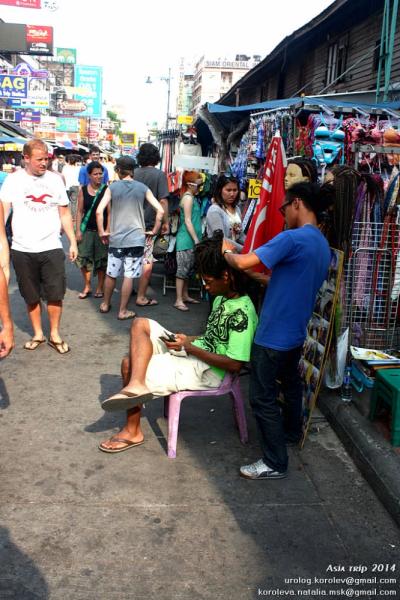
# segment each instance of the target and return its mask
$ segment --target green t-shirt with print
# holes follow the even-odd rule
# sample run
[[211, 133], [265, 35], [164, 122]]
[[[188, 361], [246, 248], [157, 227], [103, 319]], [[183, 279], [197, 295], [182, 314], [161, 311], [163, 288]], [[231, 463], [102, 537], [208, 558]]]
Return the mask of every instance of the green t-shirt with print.
[[[217, 296], [213, 303], [212, 311], [208, 318], [205, 333], [194, 341], [193, 345], [213, 353], [229, 357], [236, 360], [246, 362], [250, 361], [250, 356], [252, 344], [258, 320], [255, 308], [248, 295], [244, 295], [234, 299], [228, 299], [223, 296]], [[211, 365], [211, 369], [222, 378], [225, 376], [225, 370]]]

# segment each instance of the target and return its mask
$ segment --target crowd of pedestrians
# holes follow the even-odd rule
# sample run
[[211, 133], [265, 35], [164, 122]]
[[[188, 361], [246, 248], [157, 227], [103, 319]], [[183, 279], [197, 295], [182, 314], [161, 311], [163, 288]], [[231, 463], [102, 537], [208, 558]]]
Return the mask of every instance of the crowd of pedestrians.
[[[287, 229], [253, 252], [241, 254], [244, 237], [238, 205], [239, 185], [233, 177], [219, 176], [203, 232], [198, 192], [204, 179], [198, 171], [183, 172], [176, 246], [176, 309], [183, 311], [198, 301], [188, 295], [188, 283], [194, 272], [213, 301], [204, 334], [199, 336], [169, 331], [151, 319], [138, 318], [128, 307], [135, 277], [138, 281], [137, 306], [152, 306], [158, 302], [147, 295], [153, 260], [153, 243], [158, 234], [167, 235], [169, 230], [167, 181], [164, 174], [156, 168], [160, 158], [157, 147], [145, 143], [138, 152], [139, 169], [131, 157], [120, 157], [112, 167], [111, 183], [108, 168], [101, 162], [99, 148], [91, 148], [88, 162], [78, 169], [74, 161], [50, 162], [47, 146], [42, 140], [32, 139], [23, 148], [24, 167], [7, 177], [0, 190], [0, 315], [2, 326], [0, 337], [0, 357], [8, 356], [13, 346], [13, 329], [8, 300], [9, 252], [4, 223], [12, 208], [12, 233], [11, 256], [20, 292], [25, 301], [33, 335], [24, 345], [25, 350], [33, 351], [46, 342], [62, 356], [72, 350], [60, 331], [63, 301], [66, 289], [65, 256], [61, 241], [62, 233], [69, 239], [69, 259], [82, 270], [83, 288], [77, 299], [84, 300], [92, 294], [92, 276], [98, 276], [94, 296], [101, 299], [99, 313], [109, 314], [117, 277], [123, 275], [118, 313], [119, 320], [132, 319], [128, 355], [122, 359], [123, 388], [101, 403], [104, 411], [127, 410], [127, 422], [119, 433], [99, 445], [101, 451], [116, 454], [144, 443], [144, 437], [140, 425], [141, 405], [155, 398], [186, 389], [197, 390], [218, 387], [227, 372], [239, 373], [245, 364], [250, 364], [250, 401], [259, 431], [262, 455], [258, 462], [240, 467], [240, 475], [249, 479], [279, 479], [286, 476], [288, 466], [287, 443], [298, 443], [302, 432], [302, 388], [298, 367], [308, 321], [312, 313], [317, 293], [327, 274], [330, 261], [329, 245], [318, 227], [319, 216], [332, 202], [332, 184], [326, 188], [307, 182], [295, 183], [287, 191], [281, 207]], [[249, 272], [260, 265], [271, 274], [256, 277], [265, 291], [259, 316], [247, 292]], [[42, 299], [47, 305], [50, 329], [46, 339], [42, 326]], [[277, 378], [281, 383], [285, 403], [283, 411], [278, 402]], [[74, 219], [70, 209], [75, 194], [77, 199]]]

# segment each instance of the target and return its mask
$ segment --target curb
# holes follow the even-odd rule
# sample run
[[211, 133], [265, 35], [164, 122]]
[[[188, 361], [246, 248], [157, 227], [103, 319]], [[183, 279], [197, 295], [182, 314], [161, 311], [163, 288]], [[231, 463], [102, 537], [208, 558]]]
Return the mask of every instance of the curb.
[[333, 393], [326, 392], [319, 395], [318, 406], [331, 425], [365, 478], [371, 486], [377, 496], [395, 521], [400, 527], [400, 481], [399, 458], [390, 445], [377, 432], [366, 418], [361, 415], [353, 404], [344, 402]]

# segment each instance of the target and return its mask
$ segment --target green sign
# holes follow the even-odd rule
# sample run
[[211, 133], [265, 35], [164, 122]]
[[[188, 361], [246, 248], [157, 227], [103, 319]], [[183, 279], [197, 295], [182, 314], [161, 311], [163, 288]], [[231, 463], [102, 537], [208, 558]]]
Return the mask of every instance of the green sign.
[[76, 64], [76, 49], [74, 48], [56, 48], [55, 58], [56, 62], [62, 63], [75, 64]]
[[56, 120], [56, 131], [61, 132], [78, 132], [79, 130], [79, 120], [75, 118], [70, 118], [58, 117]]

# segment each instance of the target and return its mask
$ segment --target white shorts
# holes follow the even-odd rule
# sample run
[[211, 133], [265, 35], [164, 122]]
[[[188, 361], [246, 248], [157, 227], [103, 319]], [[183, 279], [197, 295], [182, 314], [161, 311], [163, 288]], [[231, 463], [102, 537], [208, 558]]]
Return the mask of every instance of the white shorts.
[[154, 320], [149, 319], [150, 329], [150, 335], [153, 346], [153, 355], [148, 366], [146, 374], [146, 385], [152, 393], [158, 396], [167, 396], [172, 393], [187, 390], [200, 390], [218, 387], [221, 383], [221, 377], [214, 372], [207, 363], [190, 355], [186, 356], [177, 356], [170, 353], [163, 341], [159, 339], [167, 330]]
[[108, 251], [107, 271], [107, 275], [115, 279], [119, 276], [122, 266], [123, 268], [123, 276], [131, 279], [140, 277], [142, 272], [143, 258], [143, 247], [125, 248], [118, 248], [110, 247]]

